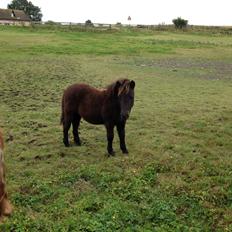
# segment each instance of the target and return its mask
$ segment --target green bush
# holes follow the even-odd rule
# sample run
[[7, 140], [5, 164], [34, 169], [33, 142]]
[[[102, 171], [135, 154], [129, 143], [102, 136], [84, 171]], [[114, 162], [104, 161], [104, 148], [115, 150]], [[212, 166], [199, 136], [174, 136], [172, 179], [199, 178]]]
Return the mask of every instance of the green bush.
[[186, 28], [188, 23], [188, 20], [185, 20], [180, 17], [179, 17], [175, 19], [172, 20], [174, 21], [172, 21], [175, 26], [175, 27], [179, 29]]
[[94, 26], [91, 20], [86, 20], [85, 25], [88, 26]]

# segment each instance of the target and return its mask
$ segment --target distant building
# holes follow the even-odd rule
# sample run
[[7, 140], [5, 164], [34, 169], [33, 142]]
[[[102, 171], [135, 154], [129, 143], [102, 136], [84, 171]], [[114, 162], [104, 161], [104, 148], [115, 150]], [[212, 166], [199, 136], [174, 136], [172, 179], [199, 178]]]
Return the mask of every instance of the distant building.
[[22, 10], [4, 9], [0, 9], [0, 25], [23, 25], [27, 26], [31, 25], [31, 20], [29, 16]]

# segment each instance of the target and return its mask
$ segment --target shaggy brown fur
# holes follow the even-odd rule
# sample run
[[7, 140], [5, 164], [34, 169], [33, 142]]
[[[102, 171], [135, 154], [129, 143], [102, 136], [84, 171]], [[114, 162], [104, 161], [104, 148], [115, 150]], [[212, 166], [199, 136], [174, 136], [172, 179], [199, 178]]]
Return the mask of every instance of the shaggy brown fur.
[[134, 103], [134, 94], [135, 82], [127, 79], [123, 79], [115, 82], [108, 86], [106, 89], [102, 90], [97, 89], [85, 84], [75, 84], [68, 87], [64, 92], [62, 100], [62, 107], [61, 122], [63, 125], [63, 141], [65, 146], [69, 146], [68, 132], [72, 123], [73, 129], [74, 140], [77, 145], [81, 145], [79, 137], [78, 129], [81, 118], [92, 124], [104, 124], [106, 128], [108, 144], [107, 149], [109, 154], [114, 154], [112, 145], [114, 134], [114, 126], [116, 126], [120, 140], [120, 146], [123, 153], [128, 153], [125, 142], [125, 125]]
[[0, 221], [3, 217], [4, 216], [9, 216], [12, 212], [12, 207], [7, 197], [7, 193], [5, 187], [5, 168], [4, 161], [3, 150], [4, 146], [2, 133], [0, 131]]

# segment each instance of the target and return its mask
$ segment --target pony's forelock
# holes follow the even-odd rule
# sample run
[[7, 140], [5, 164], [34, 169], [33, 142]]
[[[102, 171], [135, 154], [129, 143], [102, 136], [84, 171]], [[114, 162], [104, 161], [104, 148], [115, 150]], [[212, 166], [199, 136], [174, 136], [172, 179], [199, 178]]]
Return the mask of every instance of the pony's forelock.
[[118, 82], [120, 83], [119, 90], [118, 88], [118, 93], [117, 95], [119, 96], [123, 94], [127, 94], [129, 92], [130, 88], [130, 80], [128, 79], [120, 79], [107, 86], [107, 90], [111, 91], [115, 91], [114, 90]]

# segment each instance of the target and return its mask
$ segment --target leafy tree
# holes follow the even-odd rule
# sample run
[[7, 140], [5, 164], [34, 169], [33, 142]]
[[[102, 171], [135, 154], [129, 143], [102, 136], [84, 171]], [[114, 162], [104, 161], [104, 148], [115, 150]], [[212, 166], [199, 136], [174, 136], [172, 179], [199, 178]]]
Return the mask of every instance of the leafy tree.
[[93, 24], [91, 20], [86, 20], [85, 25], [88, 26], [93, 26]]
[[173, 24], [174, 22], [175, 27], [179, 29], [186, 28], [188, 23], [188, 20], [185, 20], [180, 17], [177, 18], [172, 20]]
[[33, 5], [31, 1], [25, 0], [14, 0], [9, 4], [8, 5], [8, 9], [11, 9], [22, 10], [28, 15], [29, 15], [32, 21], [41, 21], [42, 17], [41, 9], [37, 6]]

